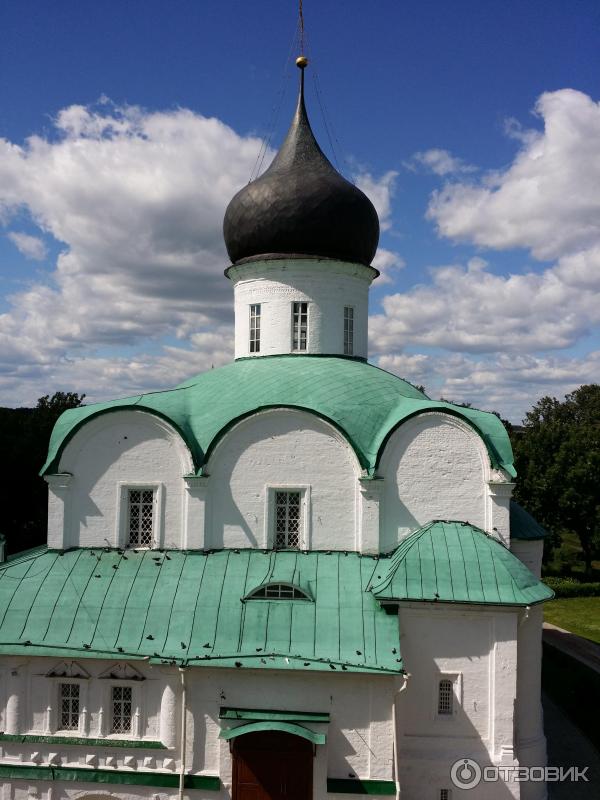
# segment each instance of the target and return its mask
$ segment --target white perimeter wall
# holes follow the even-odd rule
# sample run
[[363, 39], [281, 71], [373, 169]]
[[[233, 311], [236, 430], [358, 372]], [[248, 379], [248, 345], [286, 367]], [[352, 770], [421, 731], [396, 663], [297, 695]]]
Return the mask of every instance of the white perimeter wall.
[[[292, 353], [292, 303], [296, 301], [308, 301], [308, 344], [306, 354], [343, 354], [344, 306], [354, 307], [354, 355], [366, 358], [368, 350], [367, 332], [368, 324], [368, 292], [370, 284], [376, 274], [374, 269], [359, 264], [315, 259], [259, 261], [237, 267], [229, 267], [228, 275], [234, 284], [235, 332], [235, 358]], [[251, 304], [261, 304], [261, 336], [259, 353], [249, 353], [249, 308]]]

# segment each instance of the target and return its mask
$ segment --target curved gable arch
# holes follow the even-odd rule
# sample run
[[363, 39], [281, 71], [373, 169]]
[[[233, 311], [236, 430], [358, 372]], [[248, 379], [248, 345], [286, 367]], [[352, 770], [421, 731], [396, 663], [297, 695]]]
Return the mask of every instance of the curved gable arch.
[[85, 419], [73, 431], [67, 440], [63, 444], [60, 452], [57, 456], [57, 472], [72, 472], [70, 465], [71, 461], [75, 455], [81, 453], [89, 444], [92, 439], [102, 435], [102, 433], [123, 424], [139, 427], [144, 426], [150, 434], [153, 430], [161, 436], [166, 436], [176, 447], [181, 464], [182, 475], [194, 472], [194, 462], [191, 451], [182, 433], [176, 426], [161, 415], [152, 410], [144, 408], [125, 408], [121, 407], [101, 412]]
[[332, 435], [342, 444], [350, 450], [355, 460], [355, 467], [358, 474], [368, 469], [368, 463], [364, 460], [360, 451], [342, 427], [329, 417], [314, 410], [303, 406], [277, 404], [279, 405], [266, 405], [258, 407], [247, 413], [241, 415], [230, 421], [215, 434], [208, 447], [201, 472], [210, 475], [210, 461], [214, 460], [215, 454], [225, 438], [243, 423], [257, 416], [278, 411], [290, 411], [308, 415], [319, 420], [329, 427]]
[[392, 549], [408, 534], [433, 519], [447, 519], [464, 520], [485, 529], [488, 516], [488, 486], [492, 469], [487, 448], [480, 436], [463, 418], [443, 411], [429, 411], [414, 415], [395, 428], [387, 438], [379, 463], [379, 473], [384, 479], [384, 496], [381, 532], [381, 549], [386, 552]]
[[222, 548], [272, 547], [274, 542], [274, 504], [276, 491], [292, 491], [301, 495], [299, 549], [355, 549], [355, 495], [358, 478], [362, 470], [356, 454], [339, 429], [316, 414], [302, 409], [278, 406], [245, 416], [223, 432], [209, 457], [206, 469], [210, 482], [211, 547]]

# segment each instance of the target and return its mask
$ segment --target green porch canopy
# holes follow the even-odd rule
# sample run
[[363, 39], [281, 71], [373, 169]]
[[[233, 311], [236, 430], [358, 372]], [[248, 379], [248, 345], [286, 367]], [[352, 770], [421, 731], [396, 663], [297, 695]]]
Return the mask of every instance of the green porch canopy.
[[381, 601], [394, 601], [405, 600], [519, 606], [533, 605], [552, 598], [555, 594], [533, 575], [529, 569], [501, 543], [480, 529], [468, 523], [448, 521], [433, 521], [407, 537], [388, 559], [381, 559], [370, 586], [371, 592]]
[[[147, 658], [153, 663], [171, 663], [200, 666], [389, 674], [402, 673], [397, 617], [388, 615], [367, 587], [379, 560], [356, 553], [241, 550], [226, 550], [209, 553], [174, 551], [78, 549], [63, 552], [38, 549], [6, 563], [0, 571], [0, 653], [79, 658]], [[275, 583], [298, 586], [310, 599], [244, 599], [254, 588]]]
[[509, 438], [501, 422], [494, 414], [430, 399], [411, 384], [392, 374], [360, 360], [341, 357], [283, 355], [239, 360], [223, 367], [202, 373], [170, 391], [156, 392], [69, 410], [61, 415], [52, 433], [47, 460], [42, 470], [43, 474], [57, 471], [62, 451], [75, 432], [88, 420], [98, 415], [126, 409], [139, 409], [155, 414], [169, 422], [178, 430], [191, 452], [196, 471], [200, 473], [218, 439], [238, 420], [263, 409], [278, 407], [298, 408], [322, 417], [339, 429], [354, 450], [363, 470], [373, 476], [388, 435], [400, 424], [416, 414], [438, 410], [460, 417], [475, 430], [485, 443], [493, 466], [501, 467], [514, 477], [513, 455]]

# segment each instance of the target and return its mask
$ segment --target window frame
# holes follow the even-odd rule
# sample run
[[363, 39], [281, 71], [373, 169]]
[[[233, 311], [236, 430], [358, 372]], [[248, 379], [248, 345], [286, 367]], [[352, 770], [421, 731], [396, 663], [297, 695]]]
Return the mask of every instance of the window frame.
[[[62, 677], [51, 678], [56, 684], [54, 695], [56, 704], [53, 722], [53, 732], [65, 736], [81, 736], [85, 735], [84, 728], [85, 710], [86, 704], [85, 689], [86, 685], [82, 679], [74, 679], [60, 676]], [[62, 689], [63, 685], [78, 686], [78, 698], [77, 727], [73, 728], [64, 728], [61, 726], [62, 716], [62, 700], [63, 702]]]
[[[345, 305], [343, 309], [343, 354], [349, 356], [354, 356], [354, 313], [355, 309], [353, 305]], [[351, 311], [350, 315], [346, 314]]]
[[249, 336], [248, 345], [250, 354], [260, 353], [261, 325], [261, 316], [262, 314], [261, 303], [253, 303], [249, 305]]
[[[274, 581], [257, 587], [244, 597], [244, 601], [252, 600], [263, 601], [272, 601], [309, 602], [314, 602], [314, 599], [303, 589], [294, 584], [283, 581]], [[276, 587], [279, 589], [279, 595], [268, 596], [268, 589]], [[292, 596], [281, 596], [281, 588], [287, 589], [292, 591]], [[265, 595], [258, 594], [265, 590]]]
[[[435, 691], [432, 693], [434, 697], [433, 718], [438, 721], [448, 721], [457, 719], [458, 710], [462, 705], [462, 694], [463, 688], [462, 677], [462, 673], [439, 671], [435, 677]], [[440, 712], [439, 708], [440, 692], [440, 688], [442, 681], [449, 681], [451, 684], [451, 690], [452, 710], [449, 712]]]
[[[300, 492], [300, 517], [298, 546], [290, 549], [300, 551], [310, 549], [310, 527], [311, 505], [311, 486], [307, 484], [270, 484], [265, 487], [265, 527], [263, 541], [263, 546], [267, 549], [275, 550], [276, 532], [276, 492]], [[283, 550], [289, 548], [277, 548]]]
[[[136, 713], [135, 694], [133, 684], [126, 682], [120, 682], [116, 681], [111, 683], [109, 690], [109, 735], [116, 737], [132, 738], [134, 734], [135, 718]], [[116, 689], [123, 690], [129, 690], [131, 694], [129, 702], [130, 704], [130, 723], [128, 731], [114, 731], [115, 719], [115, 701], [114, 694]], [[116, 702], [123, 704], [128, 701], [121, 700]]]
[[[132, 678], [120, 677], [118, 678], [100, 678], [103, 685], [102, 698], [102, 709], [100, 733], [103, 738], [118, 740], [139, 740], [143, 739], [141, 732], [144, 724], [143, 719], [145, 712], [144, 704], [145, 698], [143, 686], [144, 682]], [[124, 687], [131, 688], [132, 695], [131, 720], [131, 728], [129, 733], [113, 733], [113, 687]]]
[[[300, 353], [303, 352], [308, 352], [309, 332], [309, 302], [305, 300], [296, 300], [291, 302], [291, 351]], [[300, 347], [301, 342], [302, 322], [303, 311], [302, 306], [306, 306], [305, 319], [305, 328], [304, 347]], [[296, 337], [296, 313], [298, 313], [298, 328]], [[300, 306], [298, 312], [296, 312], [296, 306]]]
[[[133, 550], [152, 550], [160, 547], [162, 540], [162, 522], [164, 491], [164, 484], [156, 482], [141, 482], [123, 481], [118, 484], [117, 512], [115, 542], [117, 547]], [[150, 545], [131, 545], [129, 541], [129, 491], [153, 491], [153, 499], [152, 540]]]

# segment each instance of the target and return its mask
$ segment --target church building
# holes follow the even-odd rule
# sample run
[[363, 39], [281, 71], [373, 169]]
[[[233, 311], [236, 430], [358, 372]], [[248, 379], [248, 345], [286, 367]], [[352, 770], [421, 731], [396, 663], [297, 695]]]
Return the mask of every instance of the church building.
[[347, 797], [410, 800], [540, 800], [547, 795], [543, 782], [478, 781], [474, 768], [546, 764], [540, 694], [542, 603], [553, 595], [540, 579], [543, 530], [511, 500], [515, 474], [509, 437], [496, 415], [430, 399], [413, 384], [368, 363], [368, 289], [379, 273], [371, 264], [379, 241], [379, 219], [369, 199], [334, 169], [315, 140], [304, 105], [304, 58], [298, 60], [302, 80], [297, 108], [286, 139], [268, 170], [231, 199], [223, 225], [235, 306], [235, 361], [193, 377], [173, 389], [67, 410], [56, 423], [43, 472], [49, 488], [48, 545], [14, 555], [0, 564], [0, 800], [343, 800]]

